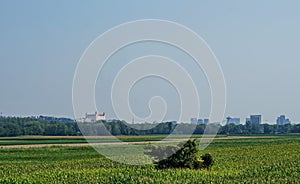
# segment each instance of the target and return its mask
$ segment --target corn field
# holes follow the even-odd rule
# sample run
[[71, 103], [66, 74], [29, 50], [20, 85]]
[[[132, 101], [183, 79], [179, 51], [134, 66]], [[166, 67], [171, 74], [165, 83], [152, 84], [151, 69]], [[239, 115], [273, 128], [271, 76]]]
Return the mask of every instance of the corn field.
[[[205, 150], [198, 154], [209, 153], [213, 156], [215, 163], [210, 171], [204, 170], [175, 169], [165, 170], [156, 170], [153, 165], [137, 166], [132, 166], [114, 162], [102, 156], [90, 147], [54, 147], [22, 149], [20, 148], [0, 149], [0, 183], [121, 183], [119, 184], [128, 183], [197, 183], [300, 183], [300, 136], [291, 137], [293, 138], [281, 136], [274, 139], [266, 138], [226, 140], [216, 140]], [[142, 155], [132, 155], [132, 157], [140, 156]], [[143, 144], [140, 148], [143, 149]]]

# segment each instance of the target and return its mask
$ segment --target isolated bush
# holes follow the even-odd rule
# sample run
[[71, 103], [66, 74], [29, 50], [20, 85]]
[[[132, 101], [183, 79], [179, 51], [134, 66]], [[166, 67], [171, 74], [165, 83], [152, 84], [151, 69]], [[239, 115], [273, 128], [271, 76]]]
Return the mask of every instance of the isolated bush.
[[149, 145], [146, 148], [145, 154], [149, 155], [150, 157], [154, 158], [157, 170], [158, 169], [178, 168], [201, 169], [210, 169], [213, 164], [213, 160], [211, 155], [210, 154], [206, 154], [202, 156], [201, 155], [201, 159], [199, 159], [199, 152], [198, 147], [196, 140], [188, 140], [184, 145], [180, 146], [173, 146], [161, 147]]

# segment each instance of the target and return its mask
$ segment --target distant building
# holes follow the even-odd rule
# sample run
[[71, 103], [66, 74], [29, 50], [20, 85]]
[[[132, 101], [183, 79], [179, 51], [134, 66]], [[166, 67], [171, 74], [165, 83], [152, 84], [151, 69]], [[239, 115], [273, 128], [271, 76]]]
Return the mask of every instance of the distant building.
[[204, 119], [204, 124], [209, 124], [209, 119]]
[[278, 117], [276, 121], [277, 125], [280, 125], [291, 124], [291, 121], [284, 116], [286, 115], [282, 115]]
[[191, 124], [208, 124], [209, 123], [209, 119], [203, 119], [191, 118]]
[[254, 124], [261, 124], [262, 120], [262, 115], [250, 115], [250, 122]]
[[198, 122], [197, 118], [191, 118], [191, 124], [197, 124]]
[[237, 118], [227, 117], [227, 124], [231, 124], [240, 125], [241, 124], [240, 119], [241, 118]]
[[198, 119], [197, 124], [204, 124], [204, 123], [203, 119]]
[[78, 122], [96, 122], [101, 120], [105, 120], [105, 113], [99, 114], [96, 112], [92, 114], [90, 114], [86, 113], [85, 116], [85, 118], [81, 118], [76, 121]]

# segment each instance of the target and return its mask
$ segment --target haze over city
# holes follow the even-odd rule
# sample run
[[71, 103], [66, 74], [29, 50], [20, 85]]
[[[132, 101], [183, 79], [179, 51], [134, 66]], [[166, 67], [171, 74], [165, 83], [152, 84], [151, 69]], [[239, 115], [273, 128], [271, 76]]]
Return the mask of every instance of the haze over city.
[[[235, 1], [218, 2], [217, 7], [214, 1], [193, 1], [194, 5], [190, 6], [187, 2], [159, 1], [144, 2], [134, 1], [127, 2], [119, 1], [108, 1], [104, 2], [90, 1], [84, 4], [80, 1], [64, 1], [60, 2], [52, 1], [41, 2], [37, 1], [21, 1], [16, 4], [14, 1], [0, 1], [0, 22], [1, 28], [0, 41], [0, 82], [1, 86], [0, 99], [0, 111], [5, 115], [19, 116], [46, 115], [73, 117], [72, 100], [72, 83], [77, 64], [84, 51], [95, 38], [109, 29], [122, 23], [140, 19], [160, 19], [173, 21], [188, 27], [194, 31], [205, 40], [218, 59], [224, 74], [227, 86], [227, 104], [225, 116], [239, 117], [243, 120], [251, 114], [262, 114], [264, 121], [275, 123], [277, 117], [284, 114], [294, 122], [300, 122], [300, 105], [300, 83], [298, 74], [300, 67], [300, 39], [299, 34], [300, 30], [299, 11], [300, 1], [256, 1], [243, 2]], [[105, 67], [103, 72], [99, 74], [96, 84], [96, 100], [98, 110], [106, 113], [107, 118], [114, 119], [115, 115], [110, 100], [112, 81], [119, 70], [134, 58], [151, 54], [161, 55], [172, 58], [186, 69], [195, 81], [200, 92], [201, 112], [201, 117], [208, 117], [210, 110], [210, 90], [203, 71], [192, 64], [191, 59], [177, 49], [160, 43], [147, 42], [133, 45], [122, 49], [111, 58]], [[149, 114], [148, 103], [150, 97], [160, 95], [164, 98], [168, 106], [166, 120], [176, 119], [180, 111], [180, 104], [177, 93], [172, 86], [165, 81], [155, 78], [147, 78], [135, 84], [130, 95], [130, 101], [133, 111], [143, 118]]]

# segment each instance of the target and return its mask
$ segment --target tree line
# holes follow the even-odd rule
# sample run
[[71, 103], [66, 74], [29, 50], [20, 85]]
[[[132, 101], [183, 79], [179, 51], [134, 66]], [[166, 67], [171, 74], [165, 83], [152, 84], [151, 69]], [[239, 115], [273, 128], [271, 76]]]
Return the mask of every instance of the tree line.
[[60, 123], [53, 121], [46, 121], [40, 120], [33, 118], [8, 117], [7, 117], [0, 117], [0, 136], [3, 137], [15, 136], [28, 135], [34, 135], [55, 136], [66, 136], [81, 135], [78, 127], [76, 123]]
[[[93, 135], [106, 135], [102, 132], [104, 127], [110, 134], [115, 135], [149, 135], [168, 134], [172, 133], [175, 129], [177, 125], [172, 122], [159, 123], [155, 126], [152, 124], [139, 124], [129, 125], [124, 121], [117, 121], [111, 122], [103, 121], [96, 123], [64, 123], [53, 121], [45, 121], [33, 118], [7, 117], [0, 117], [0, 136], [3, 137], [10, 136], [33, 135], [58, 136], [69, 136], [82, 135], [79, 127], [82, 126], [86, 127], [90, 126], [93, 131]], [[238, 135], [261, 134], [279, 134], [296, 133], [300, 133], [300, 124], [290, 125], [292, 124], [281, 125], [257, 124], [253, 124], [248, 122], [244, 125], [237, 125], [231, 124], [220, 127], [218, 134], [231, 134]], [[189, 134], [191, 124], [181, 124], [180, 132], [174, 132], [180, 134]], [[206, 126], [207, 125], [201, 124], [196, 126], [194, 130], [194, 134], [203, 134]], [[101, 131], [94, 128], [98, 123]]]

